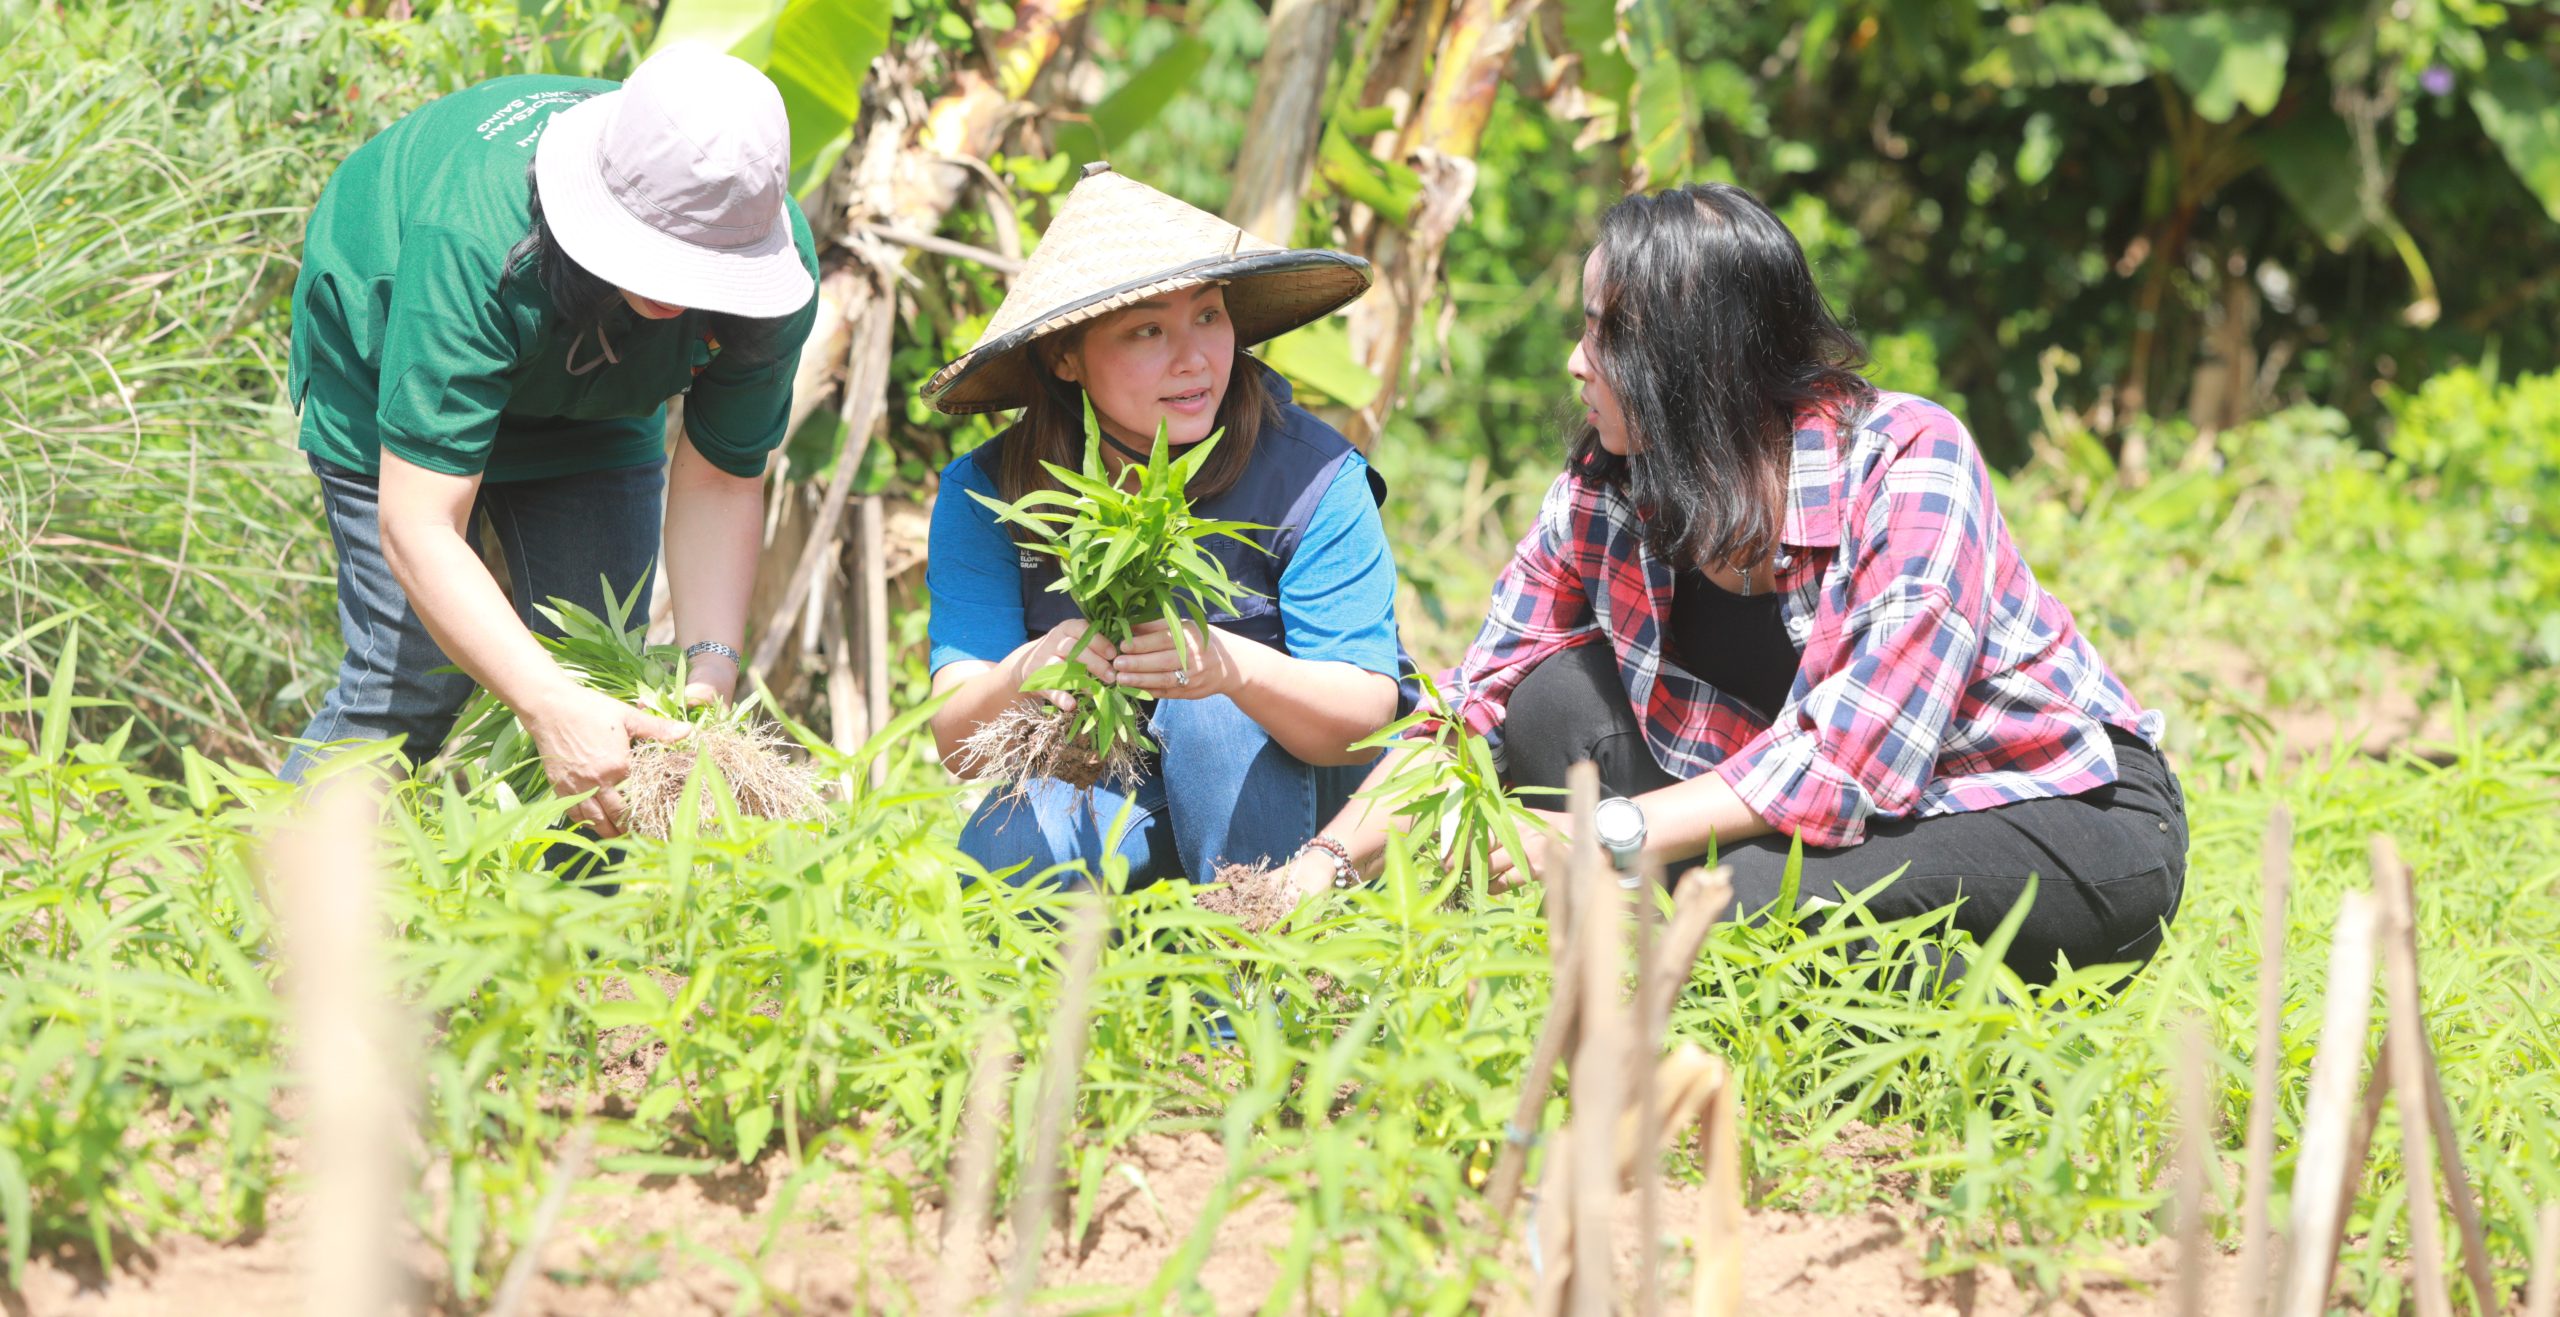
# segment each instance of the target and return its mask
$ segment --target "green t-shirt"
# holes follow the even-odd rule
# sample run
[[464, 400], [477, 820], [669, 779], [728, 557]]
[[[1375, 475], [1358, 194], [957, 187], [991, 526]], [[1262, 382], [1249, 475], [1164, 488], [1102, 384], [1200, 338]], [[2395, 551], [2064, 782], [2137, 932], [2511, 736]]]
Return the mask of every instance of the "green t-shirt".
[[[650, 322], [617, 305], [598, 332], [576, 333], [558, 322], [531, 271], [506, 269], [506, 256], [530, 228], [528, 167], [550, 115], [618, 85], [608, 81], [530, 74], [494, 79], [437, 100], [408, 115], [350, 155], [329, 182], [307, 223], [303, 265], [295, 287], [289, 389], [301, 416], [299, 447], [333, 464], [373, 474], [384, 448], [425, 469], [503, 482], [651, 464], [664, 456], [665, 401], [684, 395], [686, 435], [705, 458], [734, 475], [760, 474], [766, 454], [783, 440], [795, 361], [816, 316], [815, 296], [752, 350], [722, 351], [709, 312]], [[803, 264], [816, 271], [814, 241], [797, 207], [786, 208]]]

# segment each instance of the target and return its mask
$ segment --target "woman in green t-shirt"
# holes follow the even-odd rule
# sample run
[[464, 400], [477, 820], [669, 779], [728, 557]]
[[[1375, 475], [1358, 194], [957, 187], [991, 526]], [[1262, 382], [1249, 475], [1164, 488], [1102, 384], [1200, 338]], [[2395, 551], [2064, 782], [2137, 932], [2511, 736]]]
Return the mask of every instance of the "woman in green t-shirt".
[[[476, 680], [518, 713], [561, 794], [597, 793], [571, 812], [603, 836], [619, 831], [618, 784], [633, 738], [674, 738], [684, 729], [578, 685], [535, 642], [536, 605], [556, 596], [601, 611], [605, 589], [645, 601], [661, 549], [693, 700], [733, 694], [760, 538], [764, 456], [783, 439], [796, 357], [815, 316], [813, 240], [788, 191], [789, 129], [778, 92], [759, 71], [726, 55], [679, 48], [646, 61], [626, 84], [543, 76], [499, 78], [430, 103], [384, 131], [343, 162], [312, 213], [295, 293], [290, 388], [333, 538], [345, 652], [336, 683], [283, 770], [298, 781], [331, 741], [401, 737], [413, 761], [437, 750]], [[683, 439], [668, 452], [664, 406], [683, 395]], [[477, 537], [501, 550], [506, 590], [472, 546]]]

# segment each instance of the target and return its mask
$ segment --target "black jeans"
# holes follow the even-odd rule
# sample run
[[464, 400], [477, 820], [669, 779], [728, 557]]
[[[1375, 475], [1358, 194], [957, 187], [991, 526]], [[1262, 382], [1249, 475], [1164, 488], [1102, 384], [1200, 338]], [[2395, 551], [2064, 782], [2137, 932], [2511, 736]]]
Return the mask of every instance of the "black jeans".
[[[2005, 961], [2029, 982], [2050, 982], [2058, 955], [2074, 966], [2144, 963], [2153, 955], [2182, 895], [2189, 839], [2182, 788], [2157, 751], [2135, 735], [2111, 730], [2119, 767], [2118, 782], [2080, 794], [1918, 819], [1872, 820], [1862, 844], [1841, 848], [1805, 848], [1798, 901], [1838, 901], [1901, 870], [1901, 875], [1867, 906], [1879, 919], [1899, 919], [1956, 906], [1955, 925], [1985, 940], [2025, 895], [2031, 875], [2039, 886]], [[1503, 736], [1512, 786], [1562, 786], [1568, 766], [1587, 759], [1598, 763], [1605, 792], [1633, 796], [1677, 781], [1651, 757], [1607, 644], [1585, 644], [1556, 655], [1524, 678], [1511, 702]], [[1778, 900], [1791, 845], [1785, 836], [1765, 836], [1724, 847], [1718, 857], [1732, 872], [1736, 908], [1745, 918], [1762, 914]]]

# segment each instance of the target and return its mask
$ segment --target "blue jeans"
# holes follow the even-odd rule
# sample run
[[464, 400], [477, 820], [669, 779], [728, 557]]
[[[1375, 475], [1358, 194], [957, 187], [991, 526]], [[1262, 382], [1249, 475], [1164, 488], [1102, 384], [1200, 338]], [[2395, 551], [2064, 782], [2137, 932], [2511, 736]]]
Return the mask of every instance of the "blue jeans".
[[[377, 478], [313, 458], [337, 561], [340, 629], [345, 648], [336, 683], [301, 736], [307, 743], [404, 738], [403, 752], [413, 764], [432, 756], [442, 745], [475, 682], [451, 666], [389, 570], [381, 544]], [[645, 616], [660, 533], [665, 468], [654, 465], [527, 481], [482, 484], [471, 519], [493, 531], [508, 572], [517, 617], [539, 633], [556, 634], [533, 608], [557, 596], [603, 614], [603, 581], [610, 579], [617, 598], [637, 588], [636, 616]], [[327, 752], [296, 745], [280, 773], [284, 780], [299, 782]]]
[[[1126, 794], [1102, 785], [1082, 792], [1052, 778], [1033, 782], [1019, 801], [990, 796], [962, 830], [959, 847], [990, 871], [1017, 883], [1035, 881], [1054, 865], [1082, 861], [1093, 875], [1124, 803], [1131, 815], [1116, 850], [1128, 861], [1133, 888], [1176, 876], [1211, 882], [1219, 864], [1285, 860], [1348, 801], [1366, 775], [1368, 764], [1313, 767], [1294, 757], [1225, 696], [1193, 700], [1159, 700], [1148, 726], [1161, 751], [1150, 759], [1145, 776]], [[1082, 886], [1089, 877], [1071, 872], [1048, 879], [1064, 887]]]

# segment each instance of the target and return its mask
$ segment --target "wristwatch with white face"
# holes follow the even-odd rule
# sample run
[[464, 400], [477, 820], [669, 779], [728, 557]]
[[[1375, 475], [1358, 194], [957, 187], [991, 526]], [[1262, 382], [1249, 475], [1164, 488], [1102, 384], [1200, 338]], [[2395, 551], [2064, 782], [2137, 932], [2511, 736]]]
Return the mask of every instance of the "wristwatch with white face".
[[1630, 798], [1615, 796], [1598, 801], [1594, 815], [1597, 837], [1625, 882], [1633, 879], [1635, 865], [1646, 841], [1647, 825], [1642, 808]]

